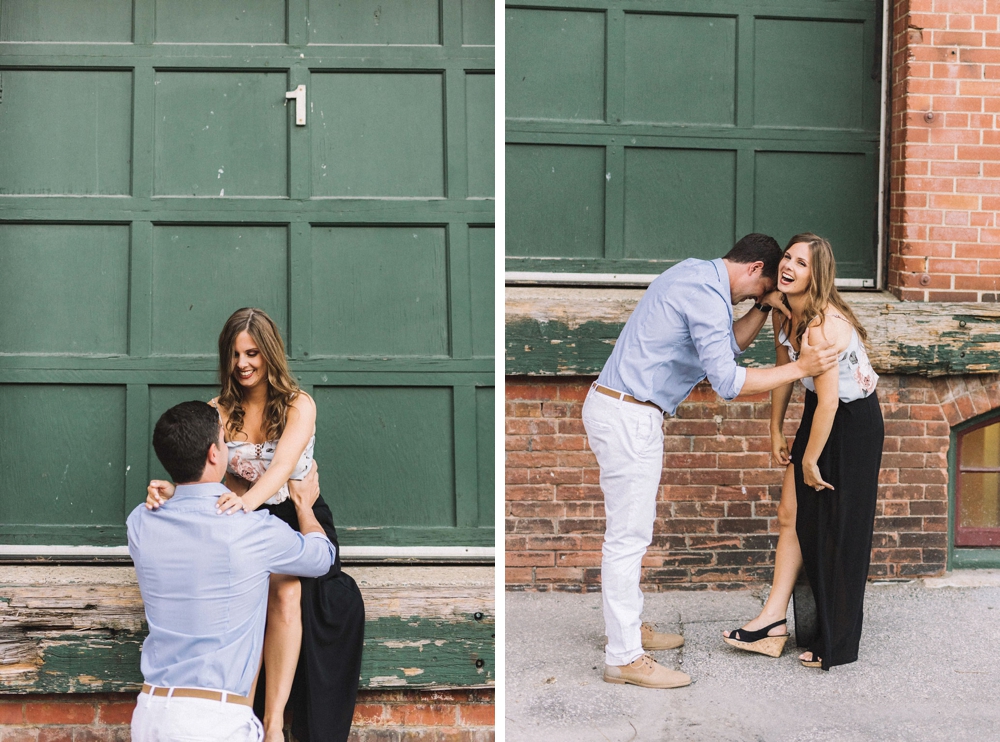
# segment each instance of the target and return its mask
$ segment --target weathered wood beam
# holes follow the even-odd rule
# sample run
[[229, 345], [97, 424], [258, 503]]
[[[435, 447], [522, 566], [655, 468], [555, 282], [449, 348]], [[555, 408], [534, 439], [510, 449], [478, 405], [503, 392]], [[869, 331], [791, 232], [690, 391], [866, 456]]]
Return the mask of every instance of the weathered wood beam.
[[[133, 567], [102, 567], [0, 566], [0, 693], [137, 692], [142, 680], [139, 668], [140, 648], [146, 634], [143, 607]], [[366, 633], [362, 669], [363, 687], [441, 688], [494, 686], [495, 657], [494, 568], [457, 566], [453, 567], [357, 567], [349, 570], [361, 589], [366, 605]]]
[[[600, 372], [620, 332], [645, 289], [525, 287], [507, 287], [505, 308], [506, 375], [595, 375]], [[1000, 372], [1000, 303], [928, 303], [900, 302], [887, 293], [852, 293], [845, 295], [869, 334], [870, 358], [878, 373], [915, 374], [927, 377]], [[746, 366], [774, 365], [773, 337], [769, 323], [739, 361]], [[750, 308], [749, 302], [735, 308], [737, 318]]]

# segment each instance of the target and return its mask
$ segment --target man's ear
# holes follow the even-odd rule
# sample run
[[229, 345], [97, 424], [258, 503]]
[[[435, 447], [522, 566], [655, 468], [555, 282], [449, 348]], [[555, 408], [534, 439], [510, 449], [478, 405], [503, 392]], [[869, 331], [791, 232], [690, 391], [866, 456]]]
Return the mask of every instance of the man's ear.
[[755, 261], [750, 265], [749, 276], [753, 277], [759, 273], [762, 273], [764, 265], [763, 261]]

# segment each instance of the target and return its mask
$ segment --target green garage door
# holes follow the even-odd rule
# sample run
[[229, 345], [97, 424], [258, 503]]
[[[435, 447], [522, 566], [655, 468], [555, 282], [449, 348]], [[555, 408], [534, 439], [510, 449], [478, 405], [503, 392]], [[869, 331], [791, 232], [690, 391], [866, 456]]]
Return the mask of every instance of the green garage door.
[[[318, 404], [317, 450], [323, 487], [348, 545], [493, 545], [493, 18], [489, 0], [306, 0], [230, 2], [167, 0], [0, 0], [0, 454], [0, 545], [122, 545], [126, 513], [143, 499], [146, 480], [164, 474], [150, 448], [151, 427], [161, 412], [178, 401], [215, 395], [215, 341], [225, 319], [239, 306], [263, 307], [283, 329], [294, 372]], [[304, 107], [285, 96], [304, 85]]]
[[596, 0], [585, 3], [553, 1], [506, 7], [506, 105], [507, 271], [656, 274], [684, 257], [713, 258], [725, 253], [741, 235], [754, 231], [774, 235], [782, 244], [796, 232], [810, 230], [830, 238], [836, 250], [839, 276], [874, 286], [876, 270], [878, 157], [880, 108], [881, 7], [873, 0], [851, 2], [824, 0]]

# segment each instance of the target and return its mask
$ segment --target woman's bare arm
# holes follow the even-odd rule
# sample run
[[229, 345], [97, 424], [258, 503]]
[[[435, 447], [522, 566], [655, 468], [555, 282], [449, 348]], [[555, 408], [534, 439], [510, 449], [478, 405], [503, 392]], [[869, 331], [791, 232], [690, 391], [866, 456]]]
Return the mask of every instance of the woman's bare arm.
[[[779, 466], [787, 466], [790, 460], [787, 442], [783, 432], [784, 419], [793, 389], [793, 383], [788, 383], [771, 391], [771, 407], [770, 430], [772, 449], [771, 453], [774, 460]], [[791, 363], [788, 349], [777, 341], [782, 317], [778, 315], [773, 318], [774, 334], [776, 345], [776, 366], [782, 366]]]
[[299, 393], [289, 407], [285, 429], [278, 442], [273, 459], [267, 469], [242, 497], [243, 502], [248, 510], [255, 510], [266, 500], [276, 494], [287, 481], [297, 465], [298, 461], [313, 435], [315, 430], [316, 410], [314, 401], [306, 393]]
[[[822, 479], [818, 466], [818, 460], [829, 438], [839, 403], [839, 368], [835, 367], [814, 378], [814, 382], [818, 399], [810, 434], [803, 456], [802, 468], [805, 485], [818, 489], [835, 489], [832, 485]], [[845, 350], [850, 341], [850, 332], [851, 328], [850, 324], [827, 320], [823, 325], [814, 326], [815, 330], [829, 337], [838, 350], [838, 354]]]

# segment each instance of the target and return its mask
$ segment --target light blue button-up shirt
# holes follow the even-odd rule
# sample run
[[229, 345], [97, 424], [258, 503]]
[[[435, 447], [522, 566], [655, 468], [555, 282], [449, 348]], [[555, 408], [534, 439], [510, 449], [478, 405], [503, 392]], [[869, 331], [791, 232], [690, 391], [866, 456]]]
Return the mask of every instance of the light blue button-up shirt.
[[707, 377], [715, 391], [725, 399], [733, 399], [740, 393], [746, 377], [746, 369], [737, 365], [735, 359], [741, 352], [732, 329], [733, 313], [728, 273], [722, 258], [711, 261], [688, 259], [672, 267], [653, 281], [625, 325], [598, 379], [598, 384], [630, 394], [641, 401], [650, 401], [671, 415], [699, 382]]
[[179, 485], [173, 497], [153, 512], [140, 505], [127, 518], [128, 546], [136, 570], [149, 630], [142, 648], [141, 671], [146, 682], [155, 686], [207, 688], [248, 695], [259, 665], [265, 625], [269, 575], [275, 573], [312, 577], [326, 575], [335, 559], [335, 546], [321, 533], [300, 534], [276, 517], [264, 511], [223, 515], [216, 514], [216, 500], [228, 489], [220, 483]]

